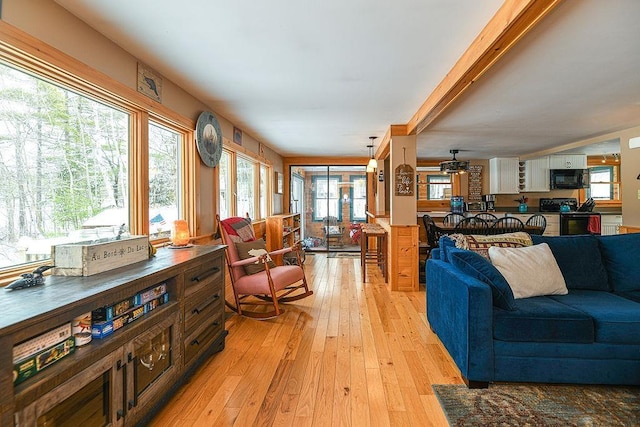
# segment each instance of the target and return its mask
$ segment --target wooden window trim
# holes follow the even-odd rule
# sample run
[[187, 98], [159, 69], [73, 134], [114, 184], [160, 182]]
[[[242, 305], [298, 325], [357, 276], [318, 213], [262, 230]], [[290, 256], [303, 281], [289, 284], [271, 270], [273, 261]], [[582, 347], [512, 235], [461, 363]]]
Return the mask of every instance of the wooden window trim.
[[[192, 236], [198, 228], [196, 210], [196, 196], [198, 192], [198, 160], [194, 142], [195, 121], [179, 114], [141, 94], [135, 90], [96, 70], [89, 67], [85, 64], [3, 21], [0, 21], [0, 60], [53, 83], [62, 85], [81, 94], [120, 109], [130, 115], [129, 178], [129, 197], [130, 231], [134, 234], [149, 234], [148, 195], [148, 127], [150, 119], [182, 134], [182, 153], [181, 157], [182, 183], [182, 205], [180, 209], [190, 225]], [[47, 264], [52, 260], [38, 261], [0, 270], [0, 286], [8, 283], [13, 280], [20, 274], [31, 271], [40, 265]], [[166, 239], [154, 240], [154, 244], [163, 243]]]

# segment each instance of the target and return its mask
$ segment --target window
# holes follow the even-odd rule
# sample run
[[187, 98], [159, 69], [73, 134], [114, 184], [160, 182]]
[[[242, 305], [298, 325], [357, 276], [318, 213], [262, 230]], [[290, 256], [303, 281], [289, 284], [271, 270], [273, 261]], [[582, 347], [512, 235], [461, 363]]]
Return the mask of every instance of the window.
[[313, 221], [321, 221], [327, 216], [333, 216], [341, 220], [342, 217], [340, 208], [340, 193], [338, 185], [340, 180], [339, 176], [331, 177], [314, 176], [312, 178], [313, 194]]
[[259, 198], [260, 218], [266, 218], [268, 215], [268, 186], [269, 168], [261, 164], [260, 167], [260, 177], [259, 194]]
[[256, 214], [255, 203], [256, 190], [255, 182], [256, 170], [254, 162], [238, 155], [236, 163], [236, 170], [237, 178], [236, 182], [237, 188], [237, 194], [236, 209], [237, 215], [242, 216], [248, 215], [251, 219], [256, 219], [255, 212]]
[[180, 157], [182, 138], [181, 134], [158, 124], [149, 122], [149, 212], [150, 224], [149, 238], [154, 239], [170, 236], [170, 224], [177, 219], [181, 219], [180, 210]]
[[224, 219], [232, 216], [232, 196], [233, 192], [232, 188], [231, 165], [231, 153], [225, 150], [223, 150], [220, 161], [218, 165], [219, 169], [219, 212], [220, 218]]
[[91, 240], [118, 235], [120, 225], [129, 226], [129, 124], [132, 117], [126, 112], [7, 65], [0, 63], [0, 198], [0, 267], [10, 267], [50, 258], [51, 245]]
[[451, 195], [451, 182], [450, 175], [427, 175], [427, 200], [436, 200], [449, 199]]
[[263, 219], [270, 215], [271, 207], [270, 201], [271, 191], [270, 178], [272, 174], [270, 166], [261, 162], [257, 159], [251, 158], [246, 154], [239, 154], [231, 148], [225, 147], [218, 165], [219, 171], [219, 212], [222, 219], [234, 216], [244, 216], [248, 214], [253, 221]]
[[591, 197], [596, 200], [620, 200], [620, 188], [618, 180], [618, 166], [598, 166], [589, 168], [590, 180], [590, 188], [589, 186], [587, 197]]
[[351, 201], [352, 205], [351, 212], [351, 221], [366, 221], [366, 204], [367, 188], [366, 186], [367, 180], [366, 176], [350, 176], [350, 180], [352, 184], [351, 189]]
[[450, 199], [452, 190], [451, 175], [447, 174], [442, 174], [439, 167], [421, 166], [417, 168], [418, 200], [446, 200]]

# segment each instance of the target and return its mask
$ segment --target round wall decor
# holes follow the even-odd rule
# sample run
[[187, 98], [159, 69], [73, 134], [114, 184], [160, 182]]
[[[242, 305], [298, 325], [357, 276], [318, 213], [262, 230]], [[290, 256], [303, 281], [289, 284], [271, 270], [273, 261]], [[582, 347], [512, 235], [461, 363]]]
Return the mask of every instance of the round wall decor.
[[196, 141], [198, 153], [205, 164], [210, 167], [215, 167], [218, 163], [221, 157], [222, 151], [222, 134], [220, 126], [214, 114], [208, 111], [204, 111], [198, 117], [196, 125]]

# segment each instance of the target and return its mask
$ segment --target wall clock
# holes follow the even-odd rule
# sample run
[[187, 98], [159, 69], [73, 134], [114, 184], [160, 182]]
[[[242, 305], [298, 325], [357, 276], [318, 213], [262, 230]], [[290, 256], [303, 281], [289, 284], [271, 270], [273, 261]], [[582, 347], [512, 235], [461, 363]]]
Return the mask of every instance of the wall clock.
[[218, 122], [215, 116], [212, 112], [204, 111], [199, 116], [196, 125], [196, 141], [197, 149], [202, 160], [208, 167], [215, 167], [218, 163], [221, 157], [222, 151], [222, 133]]

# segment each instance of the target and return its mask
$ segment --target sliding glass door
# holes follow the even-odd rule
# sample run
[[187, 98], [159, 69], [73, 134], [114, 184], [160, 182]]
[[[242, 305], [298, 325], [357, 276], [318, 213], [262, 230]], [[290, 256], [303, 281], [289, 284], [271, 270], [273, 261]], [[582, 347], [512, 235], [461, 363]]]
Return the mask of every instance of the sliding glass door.
[[364, 166], [292, 166], [291, 171], [291, 212], [302, 212], [303, 230], [303, 243], [307, 251], [359, 251], [359, 223], [366, 221], [366, 171]]

